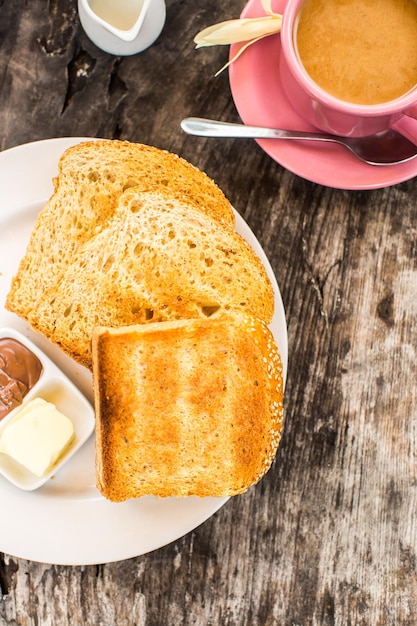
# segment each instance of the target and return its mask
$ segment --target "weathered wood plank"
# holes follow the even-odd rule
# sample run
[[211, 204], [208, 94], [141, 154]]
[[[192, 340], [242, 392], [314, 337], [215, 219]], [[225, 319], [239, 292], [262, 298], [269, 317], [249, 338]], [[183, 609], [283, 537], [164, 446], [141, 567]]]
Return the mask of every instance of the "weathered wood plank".
[[181, 154], [209, 173], [218, 183], [257, 234], [277, 275], [287, 314], [290, 348], [290, 359], [286, 393], [286, 421], [284, 437], [274, 466], [262, 482], [243, 496], [230, 500], [213, 518], [187, 536], [158, 551], [126, 561], [94, 567], [67, 567], [38, 564], [4, 555], [0, 562], [0, 625], [104, 624], [157, 626], [161, 624], [298, 625], [414, 625], [417, 619], [416, 530], [416, 370], [417, 186], [415, 179], [388, 189], [365, 192], [338, 191], [309, 183], [280, 168], [252, 141], [208, 140], [186, 137], [179, 129], [179, 122], [186, 114], [237, 120], [226, 74], [212, 77], [227, 57], [227, 49], [194, 50], [191, 37], [205, 25], [238, 15], [244, 3], [168, 0], [167, 25], [159, 42], [141, 56], [116, 59], [97, 50], [85, 36], [78, 23], [75, 1], [31, 2], [4, 0], [0, 5], [0, 121], [2, 149], [36, 139], [65, 135], [119, 137], [156, 145]]

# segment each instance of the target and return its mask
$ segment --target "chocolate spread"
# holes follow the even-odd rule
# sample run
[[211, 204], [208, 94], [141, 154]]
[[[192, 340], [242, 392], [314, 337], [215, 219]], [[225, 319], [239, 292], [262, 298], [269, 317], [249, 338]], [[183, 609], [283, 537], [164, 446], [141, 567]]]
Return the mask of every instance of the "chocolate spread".
[[28, 348], [18, 341], [12, 338], [0, 338], [0, 419], [4, 418], [12, 409], [21, 404], [25, 396], [38, 380], [42, 372], [43, 367], [37, 356], [31, 352]]

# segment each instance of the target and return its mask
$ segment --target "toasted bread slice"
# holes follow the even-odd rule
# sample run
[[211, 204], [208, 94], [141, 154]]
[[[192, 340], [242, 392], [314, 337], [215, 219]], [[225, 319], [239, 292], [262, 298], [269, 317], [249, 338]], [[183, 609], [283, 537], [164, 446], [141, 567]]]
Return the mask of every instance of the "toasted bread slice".
[[154, 147], [123, 141], [100, 140], [80, 143], [66, 150], [58, 164], [58, 175], [54, 182], [55, 189], [52, 196], [38, 216], [27, 250], [12, 284], [12, 289], [7, 300], [7, 307], [12, 311], [24, 316], [37, 306], [38, 297], [48, 289], [57, 285], [62, 274], [82, 246], [107, 227], [117, 208], [120, 196], [126, 189], [135, 186], [143, 190], [153, 186], [169, 191], [173, 195], [188, 200], [194, 207], [233, 228], [234, 216], [230, 203], [215, 183], [204, 173], [185, 160], [176, 155]]
[[229, 496], [244, 492], [267, 472], [274, 458], [280, 438], [283, 415], [283, 390], [282, 367], [278, 349], [267, 325], [251, 316], [238, 314], [214, 319], [199, 319], [154, 323], [117, 329], [97, 328], [93, 335], [93, 370], [96, 417], [96, 467], [97, 485], [105, 497], [113, 501], [121, 501], [146, 495], [162, 496]]
[[[6, 306], [27, 319], [34, 329], [44, 334], [78, 362], [91, 369], [91, 339], [93, 328], [98, 325], [115, 327], [148, 322], [219, 315], [230, 310], [247, 311], [269, 323], [274, 311], [274, 293], [265, 268], [248, 243], [235, 231], [197, 209], [187, 201], [174, 197], [169, 190], [162, 189], [144, 192], [137, 188], [130, 188], [121, 196], [113, 217], [102, 230], [88, 240], [68, 259], [57, 280], [49, 286], [43, 284], [36, 297], [36, 306], [18, 306], [21, 299], [26, 303], [31, 302], [32, 294], [25, 294], [26, 281], [21, 281], [19, 290], [15, 282]], [[52, 266], [43, 269], [48, 274], [55, 270]]]

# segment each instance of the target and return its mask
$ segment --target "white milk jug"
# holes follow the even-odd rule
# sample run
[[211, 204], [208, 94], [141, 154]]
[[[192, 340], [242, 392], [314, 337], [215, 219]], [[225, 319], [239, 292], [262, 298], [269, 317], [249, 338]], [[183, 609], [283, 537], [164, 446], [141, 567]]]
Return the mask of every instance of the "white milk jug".
[[81, 23], [88, 37], [101, 49], [108, 53], [115, 55], [131, 55], [142, 51], [149, 47], [159, 36], [165, 23], [166, 15], [165, 0], [78, 0], [78, 10]]

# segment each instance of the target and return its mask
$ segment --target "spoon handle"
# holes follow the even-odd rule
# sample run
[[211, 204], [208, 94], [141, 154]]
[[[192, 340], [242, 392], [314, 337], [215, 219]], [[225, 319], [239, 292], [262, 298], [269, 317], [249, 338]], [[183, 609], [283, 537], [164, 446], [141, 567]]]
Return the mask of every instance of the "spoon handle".
[[217, 121], [208, 119], [193, 117], [182, 119], [181, 126], [182, 130], [188, 134], [207, 137], [228, 138], [263, 138], [286, 139], [300, 139], [326, 141], [337, 141], [337, 137], [320, 133], [298, 131], [266, 128], [255, 126]]

